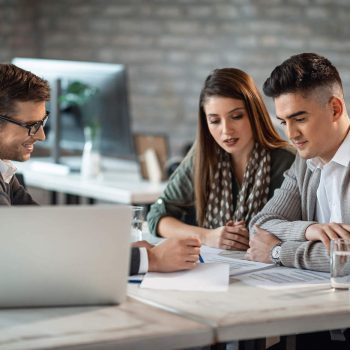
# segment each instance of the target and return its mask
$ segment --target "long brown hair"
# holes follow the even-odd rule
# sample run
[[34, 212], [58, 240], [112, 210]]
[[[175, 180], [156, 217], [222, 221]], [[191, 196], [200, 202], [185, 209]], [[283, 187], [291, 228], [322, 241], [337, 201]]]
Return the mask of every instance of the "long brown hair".
[[200, 94], [196, 141], [194, 147], [195, 156], [194, 163], [194, 182], [195, 204], [198, 225], [202, 226], [204, 220], [208, 197], [210, 183], [215, 180], [213, 178], [217, 163], [217, 152], [220, 147], [213, 138], [209, 130], [204, 109], [204, 105], [207, 98], [214, 96], [226, 97], [241, 100], [243, 101], [249, 118], [254, 140], [267, 149], [274, 149], [288, 146], [288, 143], [279, 136], [273, 125], [262, 98], [252, 78], [247, 73], [235, 68], [215, 69], [206, 79]]

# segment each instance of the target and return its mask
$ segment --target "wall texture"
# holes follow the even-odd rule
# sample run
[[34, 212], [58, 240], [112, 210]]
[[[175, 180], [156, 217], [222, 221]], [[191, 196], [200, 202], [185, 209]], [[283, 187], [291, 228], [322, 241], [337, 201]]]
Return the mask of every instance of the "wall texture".
[[[0, 61], [7, 61], [16, 56], [33, 56], [37, 57], [123, 63], [128, 67], [133, 130], [145, 132], [151, 131], [164, 132], [169, 135], [173, 154], [178, 154], [183, 143], [194, 140], [198, 98], [202, 83], [211, 70], [216, 67], [233, 66], [246, 70], [255, 78], [259, 87], [274, 67], [292, 54], [307, 51], [313, 51], [327, 56], [340, 69], [344, 82], [346, 95], [350, 88], [350, 1], [342, 0], [149, 0], [0, 0]], [[267, 100], [270, 109], [273, 114], [272, 102]]]

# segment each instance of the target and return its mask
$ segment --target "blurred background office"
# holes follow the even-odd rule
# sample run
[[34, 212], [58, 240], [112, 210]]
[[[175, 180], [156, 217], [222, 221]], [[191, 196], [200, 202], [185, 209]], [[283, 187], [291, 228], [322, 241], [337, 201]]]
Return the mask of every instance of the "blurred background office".
[[[304, 51], [313, 51], [327, 56], [340, 70], [345, 86], [345, 94], [350, 88], [350, 1], [346, 0], [167, 0], [62, 0], [55, 1], [34, 0], [0, 0], [0, 62], [11, 61], [14, 56], [101, 62], [125, 64], [127, 68], [132, 129], [135, 133], [160, 132], [169, 136], [171, 155], [179, 154], [185, 145], [194, 139], [199, 91], [204, 79], [214, 67], [234, 66], [249, 72], [257, 81], [259, 88], [274, 66], [291, 55]], [[266, 99], [271, 112], [273, 113], [272, 102]]]

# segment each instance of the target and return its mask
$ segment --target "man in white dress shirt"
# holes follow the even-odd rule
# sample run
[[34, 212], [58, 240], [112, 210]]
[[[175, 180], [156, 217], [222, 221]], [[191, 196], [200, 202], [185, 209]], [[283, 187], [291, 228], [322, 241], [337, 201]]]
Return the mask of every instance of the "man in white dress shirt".
[[[33, 151], [36, 141], [45, 141], [44, 127], [48, 117], [46, 109], [46, 102], [50, 97], [50, 89], [47, 82], [33, 74], [11, 64], [0, 64], [0, 206], [25, 205], [33, 205], [37, 204], [30, 195], [18, 181], [15, 175], [16, 169], [10, 160], [25, 161], [29, 159]], [[133, 247], [130, 272], [134, 273], [150, 271], [174, 271], [194, 268], [198, 261], [200, 242], [197, 238], [168, 240], [157, 246], [152, 246], [146, 242], [138, 242], [139, 247]]]
[[252, 220], [250, 225], [252, 235], [247, 256], [253, 260], [278, 263], [285, 266], [324, 271], [329, 271], [329, 250], [330, 240], [338, 237], [350, 239], [350, 122], [346, 108], [341, 80], [337, 69], [325, 58], [316, 54], [307, 53], [293, 56], [274, 69], [264, 85], [264, 93], [274, 98], [277, 119], [285, 126], [288, 137], [298, 152], [295, 162], [285, 174], [285, 179], [280, 189], [276, 190], [274, 195], [262, 210]]
[[[330, 271], [329, 253], [330, 239], [350, 237], [350, 123], [345, 103], [341, 79], [337, 70], [329, 60], [319, 55], [311, 53], [305, 53], [291, 57], [275, 68], [264, 84], [264, 91], [266, 95], [273, 97], [277, 116], [282, 125], [286, 125], [286, 134], [298, 152], [295, 162], [285, 174], [285, 179], [280, 189], [275, 190], [274, 195], [261, 211], [251, 220], [250, 227], [251, 238], [250, 247], [247, 251], [247, 257], [252, 260], [264, 262], [272, 262], [285, 266], [324, 271]], [[335, 332], [324, 332], [297, 337], [297, 350], [312, 349], [350, 349], [350, 331], [340, 330]]]

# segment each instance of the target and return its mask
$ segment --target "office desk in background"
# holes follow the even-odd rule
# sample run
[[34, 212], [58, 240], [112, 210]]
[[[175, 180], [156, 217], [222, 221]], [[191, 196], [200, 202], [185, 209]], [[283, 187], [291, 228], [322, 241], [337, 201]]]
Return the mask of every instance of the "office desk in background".
[[128, 295], [133, 298], [167, 310], [173, 310], [178, 315], [210, 325], [214, 328], [216, 342], [222, 343], [240, 340], [256, 339], [256, 342], [249, 342], [250, 349], [265, 349], [264, 338], [277, 335], [285, 336], [300, 333], [305, 333], [350, 327], [350, 295], [348, 290], [334, 290], [327, 286], [318, 286], [303, 288], [269, 290], [247, 285], [232, 278], [228, 292], [183, 292], [148, 289], [143, 289], [136, 285], [128, 284]]
[[[141, 178], [140, 172], [136, 162], [112, 159], [104, 159], [103, 170], [97, 178], [93, 179], [82, 179], [79, 172], [70, 172], [66, 174], [58, 168], [57, 172], [49, 167], [53, 164], [44, 158], [33, 158], [26, 162], [14, 162], [19, 172], [23, 174], [26, 186], [42, 189], [55, 193], [60, 192], [64, 194], [90, 198], [90, 199], [123, 204], [150, 204], [155, 201], [165, 188], [166, 183], [154, 184]], [[76, 158], [68, 158], [66, 163], [73, 162]], [[45, 164], [47, 169], [45, 171]]]
[[7, 309], [0, 310], [0, 350], [41, 350], [45, 349], [84, 350], [142, 349], [148, 350], [159, 349], [175, 349], [210, 345], [214, 340], [212, 327], [201, 324], [141, 303], [130, 298], [124, 303], [118, 306], [49, 308]]

